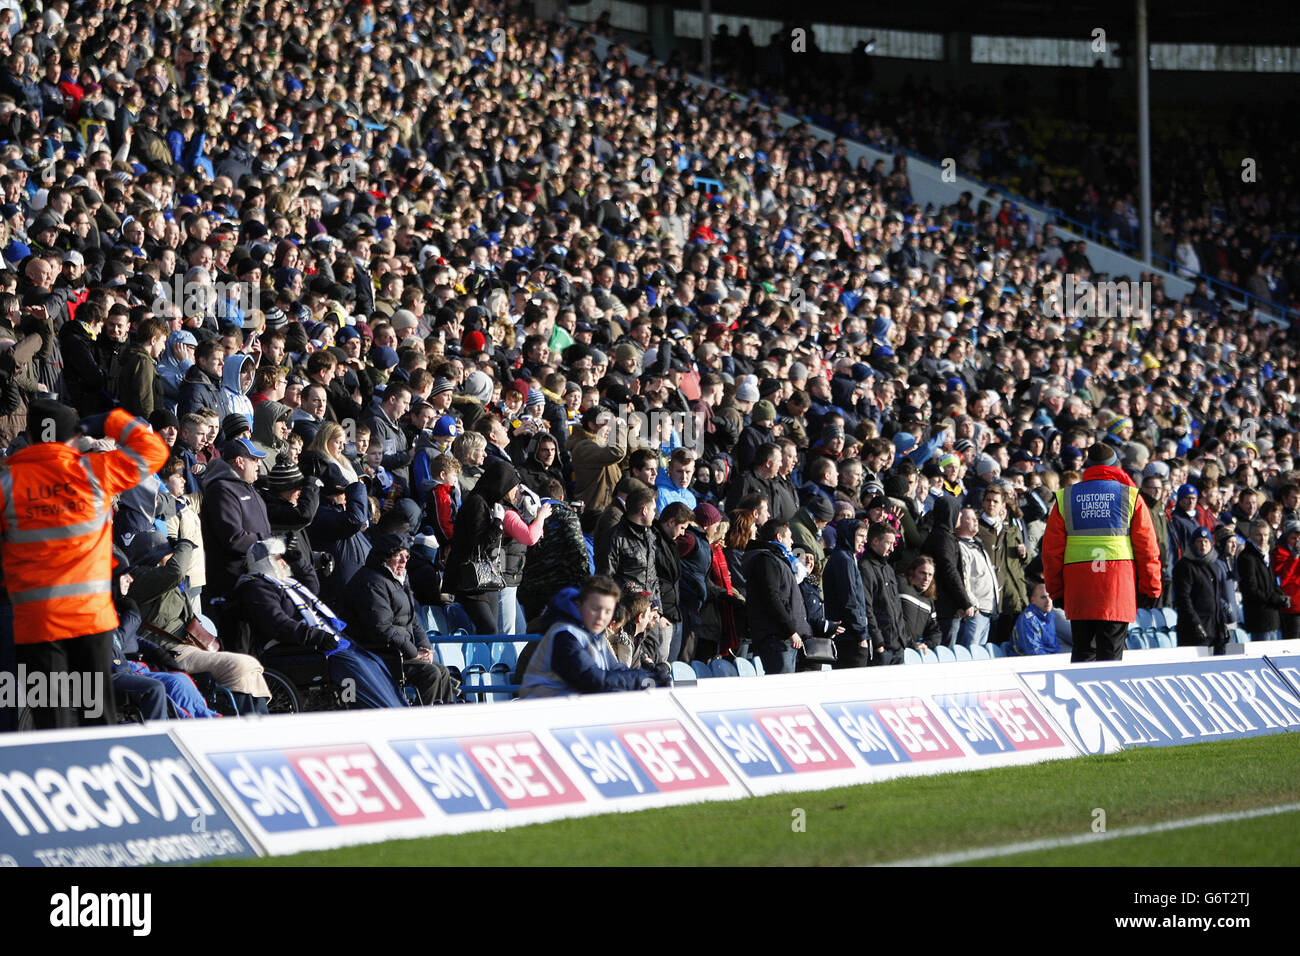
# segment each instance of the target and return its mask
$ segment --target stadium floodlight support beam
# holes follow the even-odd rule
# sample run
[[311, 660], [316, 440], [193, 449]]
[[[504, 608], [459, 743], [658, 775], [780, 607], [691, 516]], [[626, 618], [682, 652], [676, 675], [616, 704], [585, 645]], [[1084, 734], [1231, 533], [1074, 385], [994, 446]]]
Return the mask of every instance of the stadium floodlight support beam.
[[713, 83], [712, 58], [712, 47], [711, 0], [701, 0], [702, 62], [702, 75], [706, 82]]
[[1140, 194], [1140, 256], [1143, 263], [1150, 266], [1152, 262], [1152, 218], [1150, 144], [1149, 54], [1147, 0], [1136, 0], [1136, 52], [1138, 111], [1138, 135]]

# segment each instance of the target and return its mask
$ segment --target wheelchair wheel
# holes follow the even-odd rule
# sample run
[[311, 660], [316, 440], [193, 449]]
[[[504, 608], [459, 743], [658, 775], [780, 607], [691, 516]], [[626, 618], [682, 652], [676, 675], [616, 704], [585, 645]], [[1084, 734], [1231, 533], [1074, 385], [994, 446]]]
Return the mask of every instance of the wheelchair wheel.
[[268, 668], [263, 668], [263, 676], [271, 693], [271, 697], [267, 705], [268, 713], [272, 714], [295, 713], [301, 712], [302, 707], [297, 690], [290, 681], [278, 672]]

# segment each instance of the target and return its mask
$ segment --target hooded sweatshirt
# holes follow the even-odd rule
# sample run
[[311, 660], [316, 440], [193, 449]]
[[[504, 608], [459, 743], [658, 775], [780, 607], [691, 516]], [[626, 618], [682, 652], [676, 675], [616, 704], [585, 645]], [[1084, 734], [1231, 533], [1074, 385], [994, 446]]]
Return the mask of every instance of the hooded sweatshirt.
[[[253, 361], [251, 356], [243, 353], [237, 353], [227, 358], [224, 365], [221, 398], [222, 406], [220, 410], [223, 419], [230, 414], [241, 414], [246, 418], [251, 429], [254, 424], [254, 411], [251, 401], [247, 396], [247, 389], [240, 384], [240, 374], [245, 364]], [[251, 388], [251, 380], [248, 387]]]
[[520, 692], [520, 698], [554, 696], [566, 694], [633, 690], [654, 687], [655, 679], [647, 670], [629, 668], [618, 662], [613, 650], [602, 635], [590, 633], [583, 628], [581, 613], [577, 601], [579, 588], [565, 588], [554, 597], [546, 617], [553, 621], [528, 664]]
[[960, 509], [960, 503], [954, 496], [944, 495], [936, 501], [933, 510], [933, 527], [922, 548], [922, 553], [931, 557], [935, 562], [936, 613], [941, 621], [946, 620], [961, 614], [974, 603], [967, 592], [963, 573], [960, 546], [954, 532], [955, 525]]
[[267, 400], [258, 405], [253, 413], [253, 440], [263, 450], [267, 452], [267, 457], [263, 462], [266, 473], [273, 469], [279, 454], [288, 444], [276, 437], [273, 428], [274, 423], [281, 418], [289, 415], [291, 410], [287, 405], [271, 400]]

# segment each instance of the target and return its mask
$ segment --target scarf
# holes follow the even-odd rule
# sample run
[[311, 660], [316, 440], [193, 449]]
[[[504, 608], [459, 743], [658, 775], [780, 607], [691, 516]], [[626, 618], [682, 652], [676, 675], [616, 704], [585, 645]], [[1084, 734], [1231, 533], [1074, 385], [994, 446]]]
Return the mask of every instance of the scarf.
[[798, 576], [799, 571], [803, 566], [801, 561], [794, 555], [792, 551], [779, 541], [773, 541], [774, 544], [790, 566], [792, 571]]
[[734, 594], [729, 568], [727, 564], [724, 550], [721, 544], [715, 544], [712, 549], [710, 572], [715, 581], [729, 596]]
[[308, 589], [295, 580], [282, 581], [260, 571], [256, 576], [273, 585], [290, 599], [302, 620], [310, 627], [319, 627], [329, 630], [339, 642], [338, 650], [346, 649], [351, 644], [342, 636], [347, 624], [335, 616], [332, 610]]
[[809, 574], [809, 569], [805, 563], [801, 560], [788, 548], [779, 541], [771, 542], [776, 545], [782, 555], [789, 565], [795, 578], [796, 584], [802, 584], [804, 580]]

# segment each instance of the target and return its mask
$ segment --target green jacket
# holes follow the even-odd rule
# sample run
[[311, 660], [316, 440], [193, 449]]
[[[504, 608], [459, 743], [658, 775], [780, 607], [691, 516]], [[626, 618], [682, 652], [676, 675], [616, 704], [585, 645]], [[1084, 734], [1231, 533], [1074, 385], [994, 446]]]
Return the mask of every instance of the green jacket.
[[1000, 613], [1018, 615], [1029, 603], [1029, 599], [1024, 570], [1026, 560], [1020, 557], [1019, 548], [1025, 543], [1018, 526], [1008, 517], [1003, 519], [1000, 530], [996, 531], [981, 514], [978, 534], [993, 563], [1002, 595]]

